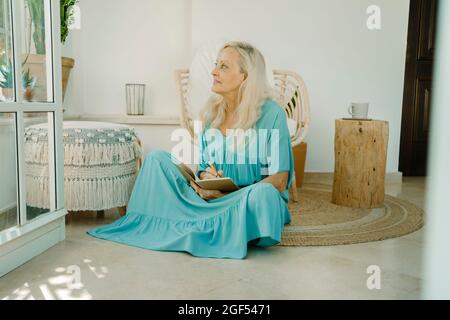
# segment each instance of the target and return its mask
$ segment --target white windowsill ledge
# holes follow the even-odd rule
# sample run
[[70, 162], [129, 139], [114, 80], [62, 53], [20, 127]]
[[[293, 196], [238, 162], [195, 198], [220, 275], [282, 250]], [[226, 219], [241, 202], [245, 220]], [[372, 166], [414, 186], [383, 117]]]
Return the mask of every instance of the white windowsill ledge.
[[181, 123], [179, 117], [162, 117], [142, 115], [143, 116], [135, 116], [119, 114], [84, 114], [80, 115], [64, 115], [64, 120], [96, 121], [100, 121], [125, 124], [150, 125], [172, 125], [179, 126]]

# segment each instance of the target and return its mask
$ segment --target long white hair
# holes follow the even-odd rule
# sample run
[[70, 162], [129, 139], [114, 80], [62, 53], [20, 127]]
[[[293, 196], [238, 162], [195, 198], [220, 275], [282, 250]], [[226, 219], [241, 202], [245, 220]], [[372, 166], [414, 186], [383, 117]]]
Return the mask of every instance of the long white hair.
[[[241, 72], [247, 75], [246, 79], [242, 83], [238, 92], [238, 105], [236, 109], [236, 121], [233, 128], [237, 128], [245, 130], [253, 128], [260, 115], [261, 107], [265, 100], [275, 98], [273, 87], [272, 89], [267, 78], [265, 60], [260, 51], [248, 43], [244, 42], [233, 41], [225, 43], [219, 51], [219, 55], [225, 48], [233, 48], [239, 53], [239, 64]], [[207, 101], [205, 106], [200, 113], [200, 118], [204, 126], [210, 125], [211, 128], [219, 128], [225, 119], [226, 102], [223, 96], [214, 93]]]

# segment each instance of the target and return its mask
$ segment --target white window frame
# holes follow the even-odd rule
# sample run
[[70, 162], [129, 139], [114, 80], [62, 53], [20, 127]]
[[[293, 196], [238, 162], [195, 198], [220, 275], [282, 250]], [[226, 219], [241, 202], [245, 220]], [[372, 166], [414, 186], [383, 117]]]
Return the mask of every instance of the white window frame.
[[[59, 0], [48, 0], [51, 16], [49, 29], [51, 36], [51, 42], [46, 43], [47, 50], [52, 48], [52, 70], [47, 75], [52, 77], [53, 102], [23, 102], [21, 67], [22, 40], [20, 31], [23, 23], [21, 9], [16, 0], [8, 0], [10, 5], [12, 15], [11, 20], [13, 38], [12, 42], [15, 78], [15, 101], [0, 102], [0, 113], [15, 113], [16, 144], [17, 194], [19, 221], [18, 225], [4, 230], [0, 232], [0, 246], [11, 241], [66, 215], [67, 211], [64, 207], [64, 197], [63, 136], [61, 61], [60, 28], [60, 11]], [[27, 222], [26, 211], [26, 193], [24, 147], [24, 112], [52, 112], [54, 117], [48, 116], [49, 122], [48, 134], [49, 138], [49, 171], [50, 201], [51, 207], [49, 212]]]

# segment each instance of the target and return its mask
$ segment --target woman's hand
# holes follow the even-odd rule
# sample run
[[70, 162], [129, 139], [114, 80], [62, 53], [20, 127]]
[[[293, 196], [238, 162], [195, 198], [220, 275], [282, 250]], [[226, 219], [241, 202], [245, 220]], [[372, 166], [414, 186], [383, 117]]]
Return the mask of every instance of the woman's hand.
[[215, 179], [215, 178], [219, 177], [223, 177], [223, 171], [219, 169], [217, 177], [216, 177], [215, 173], [210, 167], [206, 168], [206, 172], [202, 172], [200, 176], [201, 181], [202, 180], [211, 179]]
[[207, 190], [200, 187], [195, 183], [192, 180], [190, 183], [199, 196], [206, 200], [208, 200], [218, 198], [226, 195], [226, 193], [224, 193], [218, 190]]

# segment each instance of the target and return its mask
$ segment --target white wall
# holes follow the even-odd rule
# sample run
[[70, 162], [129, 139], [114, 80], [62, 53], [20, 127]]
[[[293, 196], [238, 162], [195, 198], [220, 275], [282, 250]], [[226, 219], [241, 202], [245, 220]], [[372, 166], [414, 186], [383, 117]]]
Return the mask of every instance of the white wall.
[[166, 115], [175, 115], [178, 111], [178, 98], [175, 93], [174, 69], [189, 65], [190, 57], [190, 1], [180, 0], [135, 0], [131, 1], [115, 0], [81, 0], [79, 4], [81, 11], [81, 30], [72, 30], [62, 53], [75, 59], [75, 67], [71, 76], [65, 103], [68, 115], [82, 112], [91, 113], [126, 113], [125, 96], [125, 83], [135, 82], [146, 83], [145, 114]]
[[225, 3], [218, 0], [192, 0], [192, 41], [194, 50], [206, 41], [222, 37], [229, 37], [249, 41], [259, 48], [273, 68], [288, 69], [295, 71], [303, 77], [309, 90], [311, 103], [311, 128], [308, 139], [307, 171], [330, 172], [334, 171], [334, 120], [347, 115], [347, 107], [351, 101], [370, 101], [369, 117], [377, 119], [388, 120], [390, 125], [387, 172], [398, 172], [398, 163], [407, 29], [409, 0], [380, 0], [375, 3], [381, 7], [382, 29], [378, 31], [369, 31], [366, 26], [366, 8], [375, 2], [369, 0], [245, 0], [230, 0]]
[[[80, 0], [82, 19], [81, 30], [74, 30], [70, 36], [72, 43], [64, 48], [65, 52], [72, 51], [76, 61], [73, 77], [70, 81], [66, 101], [70, 113], [125, 113], [124, 83], [134, 81], [144, 81], [149, 87], [146, 102], [146, 114], [162, 115], [177, 115], [179, 106], [172, 71], [181, 67], [188, 67], [195, 51], [199, 46], [209, 41], [222, 38], [233, 38], [249, 41], [261, 49], [272, 68], [290, 69], [299, 73], [305, 79], [310, 94], [312, 117], [311, 128], [308, 138], [307, 171], [332, 172], [334, 168], [334, 119], [346, 116], [347, 105], [353, 101], [370, 101], [369, 117], [376, 119], [388, 120], [390, 125], [387, 172], [398, 172], [398, 163], [409, 0], [378, 0], [376, 4], [381, 7], [382, 29], [378, 31], [371, 31], [366, 28], [366, 8], [374, 2], [367, 0], [230, 0], [226, 2], [215, 0], [134, 0], [130, 2], [118, 0]], [[168, 135], [159, 138], [159, 144], [167, 147], [171, 145]], [[146, 145], [152, 147], [152, 141]]]

